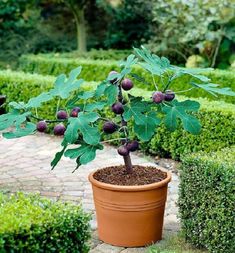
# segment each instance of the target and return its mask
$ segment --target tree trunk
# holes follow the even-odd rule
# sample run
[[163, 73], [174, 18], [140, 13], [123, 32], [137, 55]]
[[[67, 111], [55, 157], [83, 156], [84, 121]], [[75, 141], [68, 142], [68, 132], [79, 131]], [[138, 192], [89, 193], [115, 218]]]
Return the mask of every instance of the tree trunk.
[[[123, 156], [125, 166], [126, 170], [127, 173], [130, 174], [133, 172], [133, 168], [131, 158], [129, 153], [127, 156]], [[120, 81], [118, 84], [119, 93], [118, 96], [118, 101], [121, 103], [123, 103], [123, 96]], [[125, 127], [127, 126], [127, 122], [124, 119], [123, 114], [121, 114], [121, 124], [124, 128]], [[125, 130], [124, 133], [125, 131], [125, 137], [126, 139], [122, 141], [122, 143], [124, 146], [127, 142], [128, 134]]]
[[129, 175], [130, 174], [133, 172], [133, 168], [130, 155], [129, 153], [128, 155], [123, 157], [125, 165], [126, 171]]
[[77, 10], [73, 9], [73, 14], [75, 19], [77, 31], [77, 50], [80, 52], [86, 52], [87, 50], [87, 44], [86, 23], [84, 13], [84, 9]]

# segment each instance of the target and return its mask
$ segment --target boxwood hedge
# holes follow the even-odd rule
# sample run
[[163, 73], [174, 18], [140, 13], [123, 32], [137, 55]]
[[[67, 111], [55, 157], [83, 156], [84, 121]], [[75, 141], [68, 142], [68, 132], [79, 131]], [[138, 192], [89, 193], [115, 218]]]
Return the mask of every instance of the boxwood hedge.
[[89, 224], [90, 216], [83, 212], [80, 206], [61, 202], [53, 202], [50, 200], [42, 198], [37, 195], [29, 195], [27, 196], [22, 193], [18, 193], [14, 195], [8, 196], [0, 193], [0, 219], [1, 223], [0, 230], [0, 253], [29, 252], [76, 252], [85, 253], [89, 250], [87, 242], [90, 237], [90, 229]]
[[[112, 70], [119, 70], [119, 68], [116, 61], [106, 60], [99, 60], [85, 59], [81, 58], [77, 59], [54, 54], [54, 55], [41, 54], [39, 55], [25, 55], [20, 58], [19, 69], [26, 72], [37, 73], [47, 75], [58, 75], [62, 73], [69, 73], [73, 69], [79, 65], [83, 66], [81, 77], [88, 81], [100, 81], [106, 78], [108, 73]], [[230, 71], [215, 70], [213, 71], [209, 71], [204, 74], [211, 78], [212, 82], [217, 83], [221, 85], [221, 87], [230, 87], [235, 91], [235, 74]], [[188, 83], [190, 76], [185, 76], [175, 80], [173, 84], [173, 88], [175, 91], [180, 90], [185, 90], [190, 87]], [[185, 93], [186, 96], [197, 97], [205, 97], [211, 100], [217, 100], [219, 99], [207, 93], [202, 90], [195, 89]], [[152, 78], [149, 79], [149, 75], [143, 70], [137, 66], [134, 69], [134, 73], [146, 79], [150, 83], [152, 83]], [[148, 90], [154, 90], [154, 84], [146, 85], [141, 84], [143, 83], [136, 82], [136, 85], [141, 88]], [[230, 103], [235, 103], [235, 98], [227, 96], [220, 96], [219, 100], [220, 99]], [[156, 78], [156, 83], [161, 81]]]
[[127, 50], [111, 49], [106, 50], [102, 49], [91, 49], [90, 51], [86, 52], [73, 51], [69, 52], [57, 53], [52, 53], [42, 54], [46, 57], [51, 58], [57, 57], [78, 59], [79, 57], [79, 59], [83, 58], [83, 59], [102, 60], [121, 60], [125, 58], [128, 55], [132, 53], [132, 50], [126, 49]]
[[180, 217], [185, 236], [188, 241], [199, 247], [206, 247], [210, 252], [217, 253], [235, 253], [235, 242], [234, 238], [235, 234], [235, 207], [234, 209], [235, 199], [235, 146], [232, 147], [224, 149], [220, 151], [206, 154], [205, 152], [195, 153], [182, 159], [182, 165], [180, 169], [180, 175], [179, 206]]
[[[201, 102], [201, 109], [198, 114], [198, 116], [202, 124], [202, 130], [200, 135], [192, 135], [186, 132], [180, 127], [174, 132], [172, 133], [166, 130], [164, 126], [160, 126], [157, 130], [155, 136], [148, 142], [142, 144], [142, 148], [148, 152], [155, 155], [159, 154], [162, 156], [170, 156], [176, 159], [180, 159], [180, 154], [183, 154], [203, 150], [207, 152], [217, 150], [235, 144], [235, 105], [219, 101], [208, 102], [207, 100], [203, 99], [196, 99]], [[39, 94], [43, 91], [48, 90], [52, 87], [55, 77], [44, 77], [39, 75], [22, 73], [9, 71], [0, 71], [0, 91], [8, 96], [8, 101], [26, 101], [31, 97]], [[56, 106], [56, 101], [51, 101], [45, 104], [38, 112], [42, 118], [54, 118]], [[138, 94], [144, 95], [147, 99], [151, 96], [151, 92], [140, 89], [136, 89], [132, 94], [138, 96]], [[93, 82], [89, 83], [84, 83], [84, 89], [89, 89], [98, 84]], [[130, 135], [134, 136], [133, 131]], [[103, 113], [111, 113], [107, 111]]]

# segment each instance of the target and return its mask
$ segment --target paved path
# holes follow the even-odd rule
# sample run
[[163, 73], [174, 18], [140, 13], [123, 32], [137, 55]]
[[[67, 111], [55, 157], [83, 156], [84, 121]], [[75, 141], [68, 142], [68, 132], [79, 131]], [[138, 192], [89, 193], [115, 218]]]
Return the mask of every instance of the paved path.
[[[145, 248], [133, 249], [127, 249], [115, 247], [105, 244], [98, 240], [96, 229], [96, 221], [95, 217], [91, 186], [87, 178], [89, 173], [96, 169], [112, 165], [122, 164], [122, 159], [117, 153], [115, 149], [107, 145], [104, 150], [98, 152], [95, 160], [87, 165], [80, 167], [73, 175], [72, 172], [75, 167], [75, 162], [63, 157], [62, 160], [52, 172], [50, 166], [50, 162], [53, 158], [56, 151], [60, 150], [60, 145], [61, 139], [56, 137], [42, 134], [38, 134], [33, 136], [28, 136], [20, 139], [6, 140], [0, 136], [0, 190], [4, 190], [12, 192], [20, 191], [31, 192], [36, 192], [44, 196], [54, 199], [69, 200], [69, 201], [78, 202], [82, 201], [83, 206], [85, 210], [93, 213], [93, 218], [91, 225], [93, 230], [93, 238], [91, 244], [91, 249], [90, 253], [132, 253], [145, 252]], [[179, 224], [176, 216], [177, 212], [176, 202], [178, 189], [178, 176], [174, 172], [172, 181], [169, 185], [169, 195], [166, 208], [165, 217], [164, 232], [170, 231], [175, 233], [179, 228]], [[153, 165], [153, 160], [133, 153], [132, 158], [135, 164], [144, 165]], [[171, 164], [167, 161], [160, 161], [161, 165], [171, 170], [174, 168], [174, 163]]]

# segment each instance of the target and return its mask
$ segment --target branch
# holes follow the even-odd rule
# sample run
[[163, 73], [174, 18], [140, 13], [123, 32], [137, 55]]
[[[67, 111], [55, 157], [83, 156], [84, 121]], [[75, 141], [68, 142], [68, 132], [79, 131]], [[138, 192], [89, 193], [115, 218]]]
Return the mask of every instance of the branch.
[[[168, 78], [168, 81], [163, 91], [164, 92], [167, 90], [173, 78], [174, 78], [174, 74], [172, 75]], [[168, 74], [168, 76], [169, 76], [169, 75]]]
[[118, 140], [125, 140], [127, 138], [115, 138], [117, 139], [112, 139], [100, 142], [103, 143], [101, 144], [106, 143]]
[[218, 54], [219, 48], [223, 38], [223, 26], [221, 29], [221, 35], [218, 40], [218, 42], [216, 46], [215, 53], [214, 53], [211, 65], [212, 68], [214, 68], [216, 61], [217, 56]]
[[35, 119], [39, 121], [44, 121], [48, 123], [51, 123], [62, 122], [66, 121], [66, 119], [62, 119], [58, 120], [60, 119], [56, 120], [46, 120], [38, 117], [34, 115], [30, 115], [29, 117], [30, 119], [30, 117]]
[[187, 60], [187, 59], [186, 55], [179, 51], [179, 50], [171, 48], [168, 48], [169, 51], [175, 52], [179, 54], [186, 62]]

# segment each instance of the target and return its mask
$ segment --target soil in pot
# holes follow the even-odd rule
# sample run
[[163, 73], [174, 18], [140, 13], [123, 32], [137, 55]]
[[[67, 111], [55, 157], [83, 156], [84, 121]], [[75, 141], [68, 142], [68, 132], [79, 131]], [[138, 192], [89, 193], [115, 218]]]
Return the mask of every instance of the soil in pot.
[[114, 185], [132, 186], [139, 185], [145, 185], [154, 183], [159, 182], [163, 180], [167, 177], [167, 173], [160, 170], [155, 167], [149, 166], [144, 166], [134, 165], [133, 168], [133, 173], [129, 174], [126, 171], [124, 165], [119, 165], [121, 166], [113, 166], [101, 169], [96, 171], [93, 176], [97, 181]]

